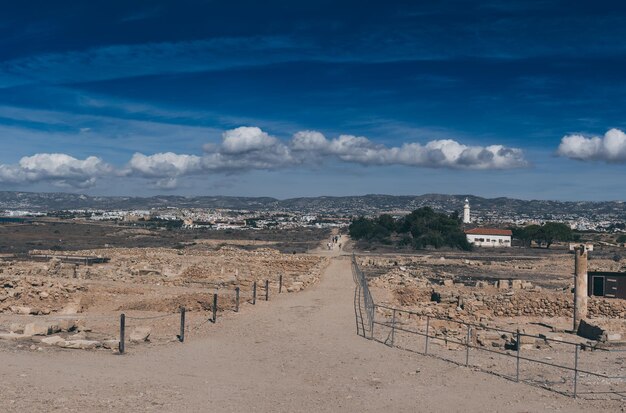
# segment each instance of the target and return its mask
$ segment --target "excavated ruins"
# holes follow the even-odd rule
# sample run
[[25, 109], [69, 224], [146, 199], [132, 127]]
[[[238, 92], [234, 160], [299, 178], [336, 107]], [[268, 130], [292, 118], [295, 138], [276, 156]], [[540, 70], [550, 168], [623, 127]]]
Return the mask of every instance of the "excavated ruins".
[[[368, 277], [371, 290], [377, 303], [394, 308], [402, 308], [418, 316], [433, 316], [470, 323], [477, 323], [514, 331], [518, 329], [527, 334], [544, 334], [561, 337], [572, 328], [572, 317], [574, 309], [573, 288], [573, 256], [564, 252], [531, 260], [511, 258], [495, 260], [486, 256], [483, 260], [459, 257], [447, 258], [440, 256], [364, 256], [359, 258], [358, 264]], [[585, 324], [592, 323], [600, 328], [592, 334], [583, 332], [585, 337], [567, 334], [569, 340], [590, 339], [597, 342], [618, 345], [626, 344], [626, 300], [591, 296], [588, 300], [588, 312]], [[622, 269], [623, 264], [610, 259], [597, 258], [589, 263], [594, 270], [614, 271]], [[479, 345], [503, 347], [511, 337], [496, 336], [493, 340], [479, 340]], [[389, 312], [379, 308], [382, 316]]]
[[234, 312], [236, 304], [235, 288], [239, 287], [241, 307], [251, 300], [255, 281], [258, 287], [259, 301], [265, 294], [265, 282], [269, 285], [269, 294], [298, 292], [316, 281], [329, 261], [325, 258], [301, 254], [284, 254], [272, 249], [258, 248], [250, 252], [236, 247], [199, 242], [184, 249], [158, 248], [110, 248], [72, 252], [72, 257], [60, 255], [54, 251], [31, 251], [28, 259], [6, 257], [0, 260], [0, 345], [14, 345], [41, 350], [50, 347], [79, 348], [105, 348], [116, 349], [119, 341], [119, 315], [125, 312], [131, 343], [173, 341], [177, 339], [180, 307], [184, 307], [187, 313], [188, 330], [195, 332], [195, 327], [210, 319], [214, 294], [218, 295], [217, 313]]

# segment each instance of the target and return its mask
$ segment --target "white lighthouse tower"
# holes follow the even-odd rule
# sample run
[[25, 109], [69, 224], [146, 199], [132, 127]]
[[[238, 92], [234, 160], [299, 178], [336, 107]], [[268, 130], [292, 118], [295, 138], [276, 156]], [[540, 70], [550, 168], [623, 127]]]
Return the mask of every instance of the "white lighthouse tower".
[[464, 224], [468, 224], [471, 223], [470, 208], [469, 201], [466, 197], [465, 201], [463, 215], [463, 222]]

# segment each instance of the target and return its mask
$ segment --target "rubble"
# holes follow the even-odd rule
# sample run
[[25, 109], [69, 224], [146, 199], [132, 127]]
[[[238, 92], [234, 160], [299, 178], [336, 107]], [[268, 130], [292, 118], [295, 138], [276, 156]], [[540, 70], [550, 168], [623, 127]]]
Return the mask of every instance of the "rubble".
[[[312, 255], [284, 254], [272, 249], [261, 248], [250, 251], [234, 247], [199, 243], [183, 249], [155, 248], [107, 248], [103, 250], [74, 251], [77, 256], [92, 257], [107, 256], [108, 260], [88, 266], [64, 263], [56, 257], [46, 261], [0, 260], [0, 312], [4, 320], [0, 325], [0, 339], [35, 341], [56, 347], [83, 349], [100, 348], [117, 349], [117, 340], [111, 339], [119, 334], [119, 317], [122, 312], [129, 316], [135, 312], [148, 313], [149, 317], [167, 315], [143, 327], [128, 323], [128, 341], [139, 343], [149, 341], [170, 340], [173, 334], [172, 323], [181, 307], [185, 307], [192, 320], [196, 312], [212, 311], [213, 293], [219, 293], [218, 311], [232, 311], [235, 307], [235, 287], [240, 287], [242, 304], [250, 298], [253, 283], [257, 282], [258, 294], [265, 294], [264, 286], [267, 279], [270, 284], [270, 294], [278, 291], [278, 279], [282, 279], [283, 292], [298, 292], [316, 282], [330, 259]], [[81, 322], [70, 321], [65, 317], [80, 314]], [[32, 251], [38, 255], [53, 255], [53, 251]]]
[[0, 313], [8, 313], [26, 315], [50, 314], [52, 312], [58, 311], [73, 297], [88, 290], [87, 287], [56, 279], [43, 279], [39, 277], [27, 276], [18, 277], [5, 275], [0, 278]]

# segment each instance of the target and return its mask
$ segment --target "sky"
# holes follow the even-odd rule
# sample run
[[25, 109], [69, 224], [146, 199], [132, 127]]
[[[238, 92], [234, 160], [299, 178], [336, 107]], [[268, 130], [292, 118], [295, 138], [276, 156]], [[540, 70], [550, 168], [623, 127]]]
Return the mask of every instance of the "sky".
[[93, 1], [24, 1], [2, 4], [0, 27], [0, 190], [147, 196], [159, 194], [297, 197], [301, 196], [378, 194], [409, 195], [440, 193], [528, 199], [585, 200], [626, 200], [626, 3], [613, 1], [324, 1]]

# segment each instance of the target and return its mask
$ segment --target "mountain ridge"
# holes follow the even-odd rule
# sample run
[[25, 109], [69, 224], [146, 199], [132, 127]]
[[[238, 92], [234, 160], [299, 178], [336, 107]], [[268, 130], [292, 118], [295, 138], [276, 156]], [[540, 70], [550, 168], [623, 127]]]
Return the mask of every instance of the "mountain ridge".
[[211, 208], [241, 210], [278, 210], [306, 212], [360, 214], [376, 213], [386, 211], [408, 211], [424, 206], [446, 211], [453, 211], [462, 209], [465, 198], [469, 199], [473, 211], [479, 211], [483, 214], [511, 214], [522, 215], [540, 219], [556, 215], [563, 216], [605, 215], [626, 218], [626, 204], [622, 201], [566, 201], [544, 200], [523, 200], [505, 197], [487, 198], [466, 194], [449, 195], [445, 194], [397, 195], [374, 194], [342, 196], [299, 197], [283, 199], [268, 197], [203, 196], [158, 195], [150, 197], [112, 196], [93, 196], [82, 194], [55, 192], [38, 192], [0, 191], [0, 209], [9, 210], [26, 210], [34, 212], [85, 209], [113, 210], [157, 209], [170, 207], [187, 208]]

